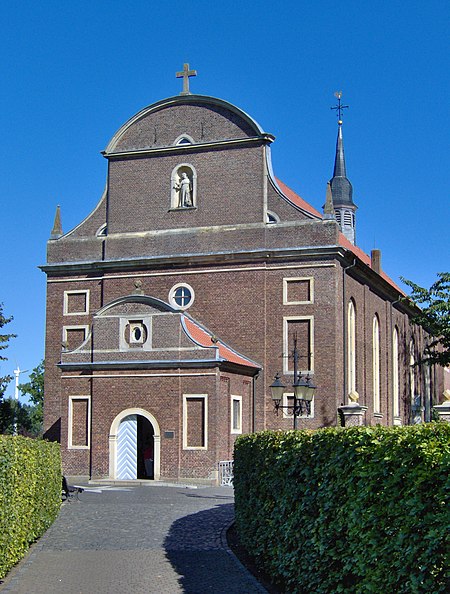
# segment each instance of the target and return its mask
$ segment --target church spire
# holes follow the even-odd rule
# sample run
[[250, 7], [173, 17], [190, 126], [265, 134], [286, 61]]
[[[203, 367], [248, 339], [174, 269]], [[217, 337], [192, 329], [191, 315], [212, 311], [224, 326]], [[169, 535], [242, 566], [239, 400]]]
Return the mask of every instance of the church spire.
[[60, 205], [57, 205], [55, 216], [54, 223], [50, 236], [51, 241], [52, 240], [60, 238], [63, 235], [61, 219]]
[[347, 178], [342, 129], [342, 110], [349, 107], [341, 104], [342, 91], [334, 93], [338, 100], [338, 105], [331, 108], [337, 110], [338, 120], [338, 131], [336, 145], [336, 150], [333, 175], [329, 183], [331, 188], [332, 198], [335, 211], [336, 219], [340, 226], [342, 232], [351, 243], [355, 245], [355, 212], [357, 208], [353, 201], [352, 195], [353, 191], [351, 183]]

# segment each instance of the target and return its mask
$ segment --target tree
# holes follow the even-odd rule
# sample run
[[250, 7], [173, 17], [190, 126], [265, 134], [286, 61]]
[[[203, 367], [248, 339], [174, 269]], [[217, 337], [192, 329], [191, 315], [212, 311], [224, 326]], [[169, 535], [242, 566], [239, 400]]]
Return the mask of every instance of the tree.
[[39, 435], [42, 433], [43, 417], [44, 387], [44, 378], [45, 364], [43, 360], [29, 375], [29, 382], [18, 385], [19, 389], [23, 395], [28, 395], [30, 400], [33, 405], [28, 407], [28, 411], [30, 422], [29, 430], [35, 435]]
[[445, 366], [450, 365], [450, 273], [438, 273], [438, 280], [428, 289], [423, 288], [409, 280], [402, 278], [403, 282], [413, 289], [409, 299], [413, 301], [420, 309], [412, 321], [423, 328], [433, 337], [431, 342], [425, 347], [425, 355], [421, 362], [429, 364], [438, 364]]
[[28, 437], [38, 437], [42, 432], [42, 424], [35, 420], [35, 407], [25, 404], [20, 403], [13, 398], [6, 398], [1, 402], [0, 421], [0, 434], [7, 434], [11, 435], [16, 434]]
[[[12, 380], [12, 376], [8, 375], [0, 377], [0, 431], [4, 421], [5, 415], [8, 416], [7, 411], [8, 408], [3, 401], [4, 394], [9, 383]], [[11, 333], [9, 334], [4, 334], [0, 333], [0, 351], [6, 349], [9, 344], [9, 340], [16, 337], [16, 335]], [[3, 311], [3, 305], [4, 304], [0, 303], [0, 330], [14, 318], [10, 317], [8, 318], [4, 316]], [[0, 355], [0, 361], [6, 361], [7, 357]]]

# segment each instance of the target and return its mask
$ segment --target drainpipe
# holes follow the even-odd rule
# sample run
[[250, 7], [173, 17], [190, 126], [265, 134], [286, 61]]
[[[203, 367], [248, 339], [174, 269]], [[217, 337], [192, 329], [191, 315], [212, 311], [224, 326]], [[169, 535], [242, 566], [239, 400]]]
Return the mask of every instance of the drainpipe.
[[256, 381], [259, 377], [259, 373], [253, 377], [252, 386], [252, 432], [255, 432], [256, 424]]
[[[348, 362], [347, 343], [348, 338], [347, 335], [347, 323], [346, 314], [347, 310], [346, 303], [346, 274], [348, 270], [356, 266], [357, 261], [355, 257], [353, 264], [343, 268], [343, 293], [342, 297], [343, 307], [343, 381], [343, 399], [342, 406], [346, 403], [348, 389], [347, 380], [347, 366]], [[356, 319], [355, 322], [356, 325]]]

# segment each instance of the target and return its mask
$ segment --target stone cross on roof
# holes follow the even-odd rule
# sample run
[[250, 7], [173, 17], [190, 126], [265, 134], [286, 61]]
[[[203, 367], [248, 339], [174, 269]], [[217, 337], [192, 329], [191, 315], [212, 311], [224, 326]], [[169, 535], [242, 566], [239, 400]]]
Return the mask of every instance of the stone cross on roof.
[[177, 78], [183, 78], [183, 91], [179, 94], [182, 95], [186, 95], [191, 94], [189, 88], [189, 77], [192, 77], [197, 75], [197, 74], [196, 70], [189, 70], [189, 65], [188, 63], [184, 63], [183, 67], [183, 71], [177, 72], [176, 75]]

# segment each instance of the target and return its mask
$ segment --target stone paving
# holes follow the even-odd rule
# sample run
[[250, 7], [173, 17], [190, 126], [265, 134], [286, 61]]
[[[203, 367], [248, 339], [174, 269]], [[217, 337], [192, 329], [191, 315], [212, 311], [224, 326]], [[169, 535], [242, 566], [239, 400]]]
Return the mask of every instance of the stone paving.
[[225, 531], [234, 518], [233, 492], [230, 487], [193, 489], [182, 487], [167, 487], [150, 484], [136, 487], [107, 487], [85, 492], [76, 500], [64, 504], [56, 521], [39, 542], [33, 546], [29, 555], [13, 570], [0, 587], [1, 594], [109, 594], [113, 593], [138, 594], [208, 594], [244, 594], [267, 592], [230, 552], [226, 544]]

